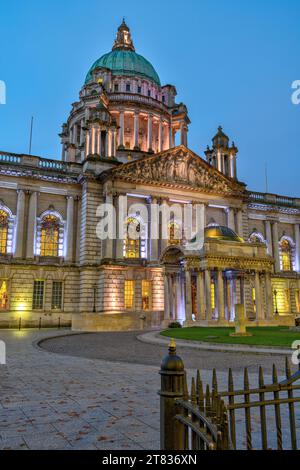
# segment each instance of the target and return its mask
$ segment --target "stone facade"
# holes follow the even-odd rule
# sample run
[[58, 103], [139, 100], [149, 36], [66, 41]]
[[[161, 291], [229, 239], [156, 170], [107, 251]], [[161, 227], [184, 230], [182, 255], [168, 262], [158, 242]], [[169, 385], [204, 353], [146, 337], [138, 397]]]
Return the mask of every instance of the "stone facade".
[[[108, 68], [110, 54], [101, 58], [91, 70], [61, 134], [63, 152], [61, 162], [33, 156], [0, 152], [0, 327], [17, 326], [21, 318], [22, 326], [44, 326], [73, 325], [74, 330], [95, 331], [121, 329], [138, 329], [168, 325], [172, 320], [188, 324], [227, 325], [234, 321], [234, 307], [236, 303], [244, 303], [248, 322], [260, 324], [293, 324], [300, 311], [300, 199], [248, 191], [244, 183], [239, 182], [236, 161], [238, 150], [219, 127], [211, 148], [207, 147], [206, 161], [187, 148], [187, 138], [189, 120], [186, 105], [175, 103], [176, 89], [171, 85], [161, 86], [157, 74], [149, 63], [135, 53], [129, 30], [124, 23], [120, 26], [113, 52], [120, 62], [117, 69]], [[163, 236], [160, 211], [175, 204], [183, 208], [189, 204], [193, 206], [192, 228], [195, 228], [196, 207], [202, 207], [201, 228], [208, 230], [203, 248], [192, 255], [187, 252], [185, 241]], [[96, 231], [100, 218], [96, 210], [104, 203], [113, 205], [117, 213], [116, 228], [127, 224], [127, 219], [119, 220], [120, 197], [126, 197], [127, 209], [136, 204], [143, 205], [142, 215], [131, 208], [126, 216], [136, 221], [143, 234], [137, 246], [132, 240], [112, 239], [100, 240]], [[211, 235], [211, 231], [227, 229], [231, 230], [229, 238]], [[151, 231], [156, 223], [158, 227], [158, 238], [151, 238]], [[150, 203], [157, 205], [158, 212], [151, 213]], [[172, 215], [169, 222], [175, 227], [177, 218]], [[175, 147], [177, 131], [180, 135], [180, 145]]]

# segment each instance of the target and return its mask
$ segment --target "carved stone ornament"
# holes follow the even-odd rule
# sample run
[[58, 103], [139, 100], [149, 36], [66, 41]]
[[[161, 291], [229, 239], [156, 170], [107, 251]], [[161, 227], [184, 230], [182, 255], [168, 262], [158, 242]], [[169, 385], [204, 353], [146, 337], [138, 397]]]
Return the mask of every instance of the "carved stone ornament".
[[148, 183], [152, 185], [157, 185], [177, 187], [178, 186], [188, 186], [194, 189], [201, 189], [201, 191], [212, 193], [219, 193], [223, 195], [229, 195], [242, 196], [245, 190], [244, 186], [229, 179], [210, 166], [199, 157], [184, 147], [182, 147], [152, 157], [148, 157], [122, 166], [117, 168], [112, 171], [113, 179], [120, 179], [135, 182]]

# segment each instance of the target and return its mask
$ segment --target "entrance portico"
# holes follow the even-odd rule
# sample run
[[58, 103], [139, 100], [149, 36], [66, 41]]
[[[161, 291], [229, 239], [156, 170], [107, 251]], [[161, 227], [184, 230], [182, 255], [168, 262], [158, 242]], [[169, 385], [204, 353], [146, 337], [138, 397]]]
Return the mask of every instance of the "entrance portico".
[[[217, 326], [228, 325], [235, 320], [235, 304], [244, 304], [248, 321], [257, 324], [272, 324], [277, 321], [273, 308], [272, 296], [271, 275], [273, 271], [273, 258], [267, 254], [267, 250], [264, 244], [246, 243], [237, 236], [225, 238], [211, 237], [212, 232], [207, 228], [204, 246], [200, 251], [191, 251], [182, 246], [171, 246], [166, 249], [161, 260], [164, 267], [165, 303], [165, 317], [164, 322], [166, 326], [173, 321], [179, 321], [185, 326]], [[230, 230], [226, 229], [228, 235]]]

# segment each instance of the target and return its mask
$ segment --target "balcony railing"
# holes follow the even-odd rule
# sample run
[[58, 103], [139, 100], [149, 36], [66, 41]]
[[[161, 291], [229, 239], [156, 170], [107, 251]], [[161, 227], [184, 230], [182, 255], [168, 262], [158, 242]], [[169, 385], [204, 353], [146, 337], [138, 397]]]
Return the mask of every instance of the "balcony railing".
[[0, 151], [0, 165], [3, 164], [15, 166], [24, 166], [59, 172], [60, 173], [73, 172], [78, 173], [80, 165], [75, 163], [69, 163], [56, 160], [45, 159], [40, 157], [23, 154], [17, 154], [6, 152]]
[[286, 196], [282, 196], [274, 194], [270, 194], [257, 192], [252, 192], [248, 194], [250, 201], [268, 204], [283, 206], [287, 206], [291, 207], [300, 208], [300, 199], [290, 197]]
[[151, 97], [149, 97], [142, 95], [131, 93], [127, 93], [118, 92], [114, 93], [110, 93], [109, 96], [110, 101], [123, 101], [121, 102], [128, 101], [134, 103], [142, 104], [159, 109], [162, 111], [168, 112], [168, 110], [167, 106], [163, 103]]

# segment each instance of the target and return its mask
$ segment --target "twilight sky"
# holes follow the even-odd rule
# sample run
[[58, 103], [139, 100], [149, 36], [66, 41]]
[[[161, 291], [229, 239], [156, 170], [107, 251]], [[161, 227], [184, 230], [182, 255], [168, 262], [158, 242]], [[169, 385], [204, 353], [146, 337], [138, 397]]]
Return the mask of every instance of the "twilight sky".
[[103, 0], [43, 0], [0, 0], [1, 30], [0, 79], [5, 81], [7, 89], [7, 105], [0, 105], [0, 150], [21, 153], [28, 153], [29, 130], [31, 114], [35, 117], [32, 154], [50, 158], [60, 158], [61, 152], [58, 134], [69, 113], [71, 103], [76, 101], [88, 69], [97, 58], [111, 50], [116, 31], [124, 16], [131, 29], [136, 51], [146, 57], [155, 67], [163, 83], [175, 84], [178, 92], [178, 100], [188, 105], [191, 122], [188, 146], [202, 157], [219, 124], [239, 148], [238, 171], [239, 179], [247, 183], [251, 190], [266, 191], [265, 170], [266, 163], [268, 168], [269, 192], [300, 197], [298, 180], [300, 169], [300, 106], [291, 104], [292, 82], [300, 78], [299, 58], [300, 54], [300, 1], [295, 0], [154, 0], [147, 2], [133, 0], [108, 2]]

